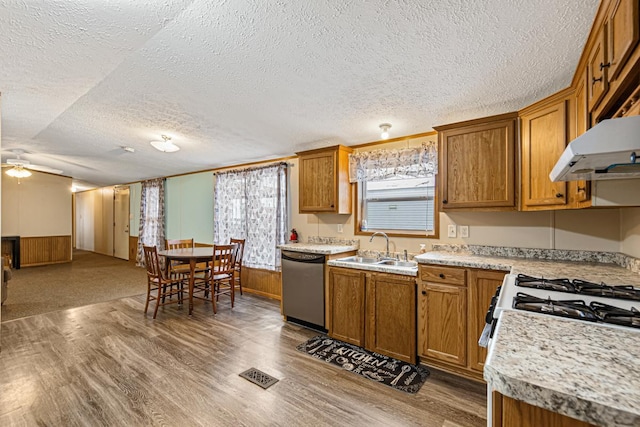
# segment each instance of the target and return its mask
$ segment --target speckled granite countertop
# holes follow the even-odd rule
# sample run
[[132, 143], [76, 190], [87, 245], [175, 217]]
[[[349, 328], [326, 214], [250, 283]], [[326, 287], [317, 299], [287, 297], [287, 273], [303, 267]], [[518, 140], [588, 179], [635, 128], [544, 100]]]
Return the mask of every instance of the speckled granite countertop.
[[516, 311], [506, 311], [502, 314], [494, 336], [494, 342], [485, 364], [484, 377], [492, 388], [507, 396], [556, 412], [601, 426], [640, 426], [640, 331], [631, 331], [555, 317]]
[[327, 255], [353, 251], [357, 251], [359, 247], [351, 245], [332, 244], [314, 243], [288, 243], [290, 244], [278, 245], [280, 249], [297, 252], [321, 254]]
[[611, 285], [620, 284], [626, 284], [640, 286], [640, 275], [616, 264], [580, 261], [557, 260], [477, 255], [463, 252], [459, 253], [440, 251], [434, 251], [419, 255], [414, 258], [419, 264], [433, 264], [506, 271], [504, 272], [516, 274], [521, 273], [539, 277], [556, 278], [563, 277], [573, 279], [580, 279], [606, 283]]

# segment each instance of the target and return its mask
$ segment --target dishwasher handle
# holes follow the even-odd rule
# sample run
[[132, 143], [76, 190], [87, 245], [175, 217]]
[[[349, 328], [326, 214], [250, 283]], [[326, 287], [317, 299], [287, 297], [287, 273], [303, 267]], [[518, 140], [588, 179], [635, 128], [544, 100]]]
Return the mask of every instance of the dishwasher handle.
[[326, 256], [323, 254], [306, 253], [300, 252], [289, 251], [281, 250], [282, 260], [287, 260], [296, 262], [318, 264], [324, 264]]

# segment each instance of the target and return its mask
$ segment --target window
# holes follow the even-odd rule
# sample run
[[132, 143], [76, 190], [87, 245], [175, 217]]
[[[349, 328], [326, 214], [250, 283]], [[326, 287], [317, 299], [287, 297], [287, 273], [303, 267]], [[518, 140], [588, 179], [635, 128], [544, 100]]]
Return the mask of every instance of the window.
[[349, 165], [350, 181], [358, 183], [357, 225], [356, 234], [369, 234], [376, 231], [384, 231], [388, 234], [394, 235], [438, 237], [438, 217], [435, 207], [437, 160], [436, 142], [426, 141], [420, 146], [407, 147], [403, 149], [366, 151], [354, 153], [349, 156]]
[[243, 259], [243, 264], [249, 267], [273, 270], [278, 270], [280, 263], [280, 255], [276, 245], [285, 243], [287, 221], [286, 164], [281, 164], [216, 173], [214, 221], [214, 243], [219, 244], [227, 244], [230, 238], [246, 239]]
[[435, 177], [417, 178], [400, 176], [379, 181], [363, 182], [361, 186], [360, 208], [362, 213], [360, 222], [362, 231], [390, 230], [407, 231], [434, 234], [435, 228], [435, 209], [434, 205], [435, 185]]

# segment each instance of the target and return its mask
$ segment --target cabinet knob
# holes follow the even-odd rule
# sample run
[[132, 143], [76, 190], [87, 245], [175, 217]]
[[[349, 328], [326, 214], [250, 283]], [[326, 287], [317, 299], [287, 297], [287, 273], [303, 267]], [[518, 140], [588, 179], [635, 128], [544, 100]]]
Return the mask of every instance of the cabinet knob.
[[440, 272], [439, 277], [443, 279], [445, 278], [445, 275], [442, 273], [441, 274]]
[[611, 66], [610, 62], [606, 62], [608, 63], [600, 63], [600, 68], [601, 72], [604, 68], [607, 68]]
[[421, 293], [423, 295], [427, 295], [427, 291], [426, 290], [422, 290]]
[[448, 202], [445, 198], [442, 202], [443, 204], [447, 204]]
[[561, 198], [565, 196], [564, 195], [560, 193], [556, 193], [555, 197], [557, 198]]
[[334, 204], [331, 204], [330, 207], [333, 208], [335, 207]]

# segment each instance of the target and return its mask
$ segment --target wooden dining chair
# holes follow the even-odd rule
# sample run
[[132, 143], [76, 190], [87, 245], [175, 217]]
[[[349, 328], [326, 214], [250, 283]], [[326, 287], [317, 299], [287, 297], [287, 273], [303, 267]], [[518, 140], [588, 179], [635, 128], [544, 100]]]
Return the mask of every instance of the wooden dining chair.
[[194, 286], [193, 298], [208, 300], [212, 301], [213, 310], [214, 314], [217, 313], [217, 303], [221, 295], [229, 295], [231, 302], [231, 307], [234, 308], [235, 292], [235, 286], [234, 277], [235, 273], [234, 256], [235, 249], [233, 245], [214, 245], [213, 250], [213, 256], [211, 264], [211, 270], [208, 276], [209, 281], [197, 283]]
[[[182, 262], [177, 260], [171, 260], [169, 267], [169, 274], [173, 277], [184, 279], [190, 272], [189, 263]], [[165, 240], [166, 249], [168, 250], [194, 248], [194, 239], [192, 238], [190, 239], [169, 239]]]
[[235, 273], [234, 280], [236, 288], [239, 288], [241, 296], [243, 294], [241, 277], [242, 269], [242, 265], [243, 255], [245, 243], [245, 239], [236, 239], [230, 238], [230, 244], [235, 245], [234, 264]]
[[[160, 264], [156, 246], [143, 246], [145, 261], [147, 272], [147, 279], [148, 285], [146, 302], [144, 312], [147, 313], [148, 308], [150, 301], [156, 301], [153, 318], [155, 319], [158, 311], [159, 306], [175, 303], [182, 303], [183, 299], [182, 293], [183, 289], [181, 280], [166, 276], [165, 271]], [[172, 300], [172, 295], [178, 295], [177, 301]], [[168, 303], [165, 298], [168, 296], [169, 298]], [[151, 294], [157, 291], [156, 295]], [[173, 285], [177, 287], [174, 289]]]

